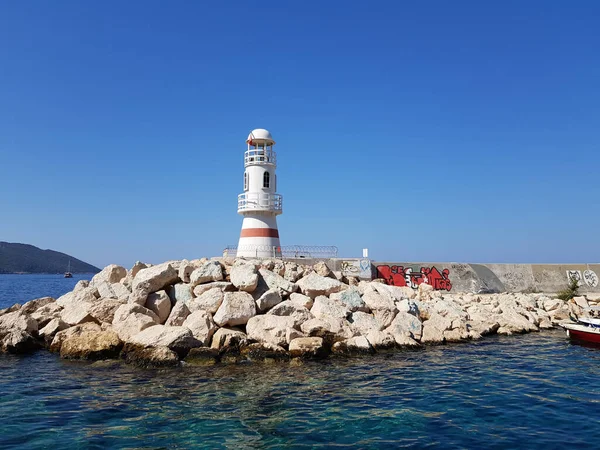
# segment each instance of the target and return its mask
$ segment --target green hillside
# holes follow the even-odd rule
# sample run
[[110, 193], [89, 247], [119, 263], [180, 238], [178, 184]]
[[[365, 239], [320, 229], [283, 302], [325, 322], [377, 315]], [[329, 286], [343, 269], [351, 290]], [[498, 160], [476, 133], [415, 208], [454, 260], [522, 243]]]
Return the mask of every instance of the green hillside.
[[62, 273], [66, 272], [70, 260], [70, 269], [72, 273], [98, 273], [100, 269], [66, 254], [50, 250], [43, 250], [32, 245], [17, 243], [9, 243], [0, 241], [0, 274], [17, 273]]

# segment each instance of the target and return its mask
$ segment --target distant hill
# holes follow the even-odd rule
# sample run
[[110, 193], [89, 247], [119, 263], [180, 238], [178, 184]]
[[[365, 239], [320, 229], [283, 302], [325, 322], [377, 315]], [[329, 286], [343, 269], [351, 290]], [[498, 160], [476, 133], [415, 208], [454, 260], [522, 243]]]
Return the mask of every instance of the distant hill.
[[66, 272], [70, 260], [70, 269], [72, 273], [98, 273], [100, 269], [66, 254], [50, 250], [43, 250], [32, 245], [17, 243], [9, 243], [0, 241], [0, 274], [19, 273], [62, 273]]

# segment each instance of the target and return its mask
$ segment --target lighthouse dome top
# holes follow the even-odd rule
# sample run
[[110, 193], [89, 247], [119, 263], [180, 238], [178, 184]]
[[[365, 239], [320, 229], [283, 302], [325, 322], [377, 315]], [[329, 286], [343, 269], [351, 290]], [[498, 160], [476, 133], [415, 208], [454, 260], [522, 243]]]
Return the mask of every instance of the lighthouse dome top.
[[254, 129], [249, 134], [246, 142], [251, 145], [254, 143], [264, 143], [272, 145], [275, 144], [271, 134], [268, 130], [264, 129]]

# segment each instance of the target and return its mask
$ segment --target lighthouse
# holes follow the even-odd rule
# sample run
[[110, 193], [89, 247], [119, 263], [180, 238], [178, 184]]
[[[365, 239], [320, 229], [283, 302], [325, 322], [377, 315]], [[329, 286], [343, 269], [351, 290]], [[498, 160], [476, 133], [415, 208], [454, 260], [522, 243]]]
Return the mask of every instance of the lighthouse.
[[246, 141], [247, 147], [244, 157], [244, 192], [238, 196], [238, 213], [244, 217], [237, 252], [237, 257], [281, 257], [281, 252], [279, 235], [276, 217], [282, 213], [282, 196], [276, 193], [277, 183], [276, 172], [276, 154], [272, 147], [276, 144], [270, 132], [264, 129], [255, 129], [249, 135]]

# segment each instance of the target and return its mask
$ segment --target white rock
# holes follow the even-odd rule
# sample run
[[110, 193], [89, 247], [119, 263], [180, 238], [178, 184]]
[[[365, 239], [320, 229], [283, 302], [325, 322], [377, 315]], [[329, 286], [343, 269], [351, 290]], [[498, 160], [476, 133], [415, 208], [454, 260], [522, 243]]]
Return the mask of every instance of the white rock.
[[378, 310], [395, 311], [397, 310], [393, 298], [387, 295], [383, 295], [377, 292], [372, 291], [368, 291], [364, 293], [362, 298], [367, 307], [372, 311]]
[[324, 261], [320, 261], [315, 264], [312, 267], [316, 274], [323, 277], [329, 277], [333, 274], [329, 268]]
[[352, 313], [349, 319], [349, 322], [354, 332], [363, 336], [367, 336], [370, 332], [375, 331], [381, 331], [382, 326], [378, 320], [376, 320], [374, 316], [368, 313], [357, 311]]
[[217, 261], [207, 261], [199, 267], [192, 272], [190, 276], [190, 284], [194, 287], [200, 284], [215, 281], [219, 281], [223, 280], [223, 272], [221, 264]]
[[303, 294], [297, 293], [292, 293], [289, 298], [290, 300], [291, 301], [301, 306], [303, 306], [309, 310], [311, 309], [314, 303], [313, 299]]
[[350, 311], [347, 306], [338, 300], [331, 299], [321, 295], [315, 298], [313, 306], [311, 309], [311, 313], [317, 318], [330, 317], [341, 318], [345, 319], [350, 315]]
[[213, 335], [211, 347], [216, 349], [233, 348], [239, 348], [247, 343], [247, 335], [240, 331], [236, 329], [220, 328]]
[[252, 292], [257, 288], [259, 278], [256, 267], [252, 264], [240, 264], [232, 266], [230, 273], [230, 279], [233, 285], [241, 291]]
[[276, 289], [269, 289], [256, 300], [256, 305], [259, 312], [264, 312], [270, 309], [276, 305], [282, 302], [282, 298], [281, 295], [280, 290], [275, 288]]
[[188, 307], [192, 312], [198, 310], [203, 310], [208, 312], [212, 314], [216, 313], [223, 302], [225, 294], [222, 290], [218, 288], [214, 288], [207, 291], [203, 293], [198, 297], [188, 302]]
[[183, 260], [179, 268], [179, 277], [182, 281], [184, 283], [190, 283], [190, 278], [191, 274], [196, 268], [196, 266], [188, 261], [187, 260]]
[[302, 337], [291, 340], [289, 344], [289, 352], [291, 357], [321, 357], [326, 356], [328, 352], [321, 337]]
[[126, 277], [127, 273], [126, 269], [122, 267], [117, 265], [112, 264], [107, 266], [100, 272], [95, 275], [92, 279], [89, 284], [91, 286], [98, 286], [101, 282], [115, 283], [119, 283], [122, 279]]
[[347, 306], [350, 311], [357, 311], [370, 312], [358, 289], [354, 287], [352, 287], [338, 293], [332, 293], [329, 299], [338, 300], [342, 303]]
[[298, 328], [301, 324], [315, 317], [309, 310], [302, 306], [295, 303], [290, 300], [288, 300], [280, 303], [268, 311], [267, 315], [287, 316], [292, 318], [294, 321], [294, 327]]
[[180, 302], [184, 303], [187, 305], [193, 301], [194, 297], [192, 292], [192, 288], [190, 284], [182, 283], [177, 283], [177, 284], [170, 286], [167, 292], [173, 304]]
[[256, 307], [255, 302], [252, 296], [245, 292], [227, 292], [221, 305], [213, 318], [216, 324], [220, 326], [228, 326], [243, 325], [247, 323], [250, 318], [256, 315]]
[[183, 323], [183, 326], [191, 330], [194, 337], [200, 341], [205, 346], [209, 346], [211, 342], [212, 337], [218, 328], [215, 324], [210, 313], [200, 310], [198, 310], [190, 314]]
[[145, 304], [145, 307], [154, 312], [158, 318], [160, 324], [164, 324], [168, 318], [171, 311], [171, 300], [165, 291], [163, 290], [157, 292], [149, 294]]
[[38, 324], [38, 328], [42, 328], [51, 320], [55, 318], [60, 318], [60, 313], [63, 308], [55, 302], [43, 306], [39, 308], [30, 315]]
[[50, 321], [46, 326], [39, 331], [38, 335], [43, 338], [49, 338], [54, 336], [58, 332], [69, 328], [69, 325], [63, 321], [59, 318], [55, 318]]
[[100, 298], [126, 299], [128, 299], [130, 292], [123, 284], [119, 283], [111, 283], [104, 281], [98, 283], [95, 287], [97, 288]]
[[399, 301], [403, 299], [415, 299], [417, 295], [414, 289], [408, 287], [392, 286], [381, 283], [372, 282], [368, 284], [372, 289], [381, 294], [386, 295], [386, 294], [390, 297], [395, 301]]
[[420, 314], [419, 309], [417, 305], [418, 304], [413, 301], [408, 299], [404, 299], [400, 301], [395, 303], [396, 304], [396, 308], [400, 311], [406, 312], [417, 317], [420, 317]]
[[564, 301], [563, 301], [559, 299], [548, 299], [543, 303], [543, 307], [545, 311], [549, 312], [557, 309], [564, 304]]
[[64, 308], [69, 305], [79, 303], [94, 303], [97, 299], [99, 295], [98, 290], [94, 287], [89, 287], [78, 290], [77, 292], [73, 291], [66, 294], [60, 297], [56, 300], [56, 304]]
[[579, 307], [584, 308], [589, 308], [589, 305], [585, 297], [583, 296], [577, 296], [573, 298], [573, 300]]
[[287, 331], [294, 328], [294, 319], [286, 316], [264, 315], [256, 316], [249, 319], [246, 325], [246, 331], [249, 338], [256, 341], [269, 343], [275, 345], [284, 346], [288, 344], [287, 339]]
[[81, 302], [67, 305], [60, 313], [60, 317], [63, 321], [72, 326], [88, 322], [96, 321], [90, 313], [91, 309], [94, 305], [93, 303]]
[[130, 302], [141, 305], [145, 304], [148, 294], [164, 289], [168, 286], [175, 283], [179, 280], [178, 272], [173, 267], [170, 263], [165, 263], [140, 270], [134, 279], [132, 285], [132, 293], [130, 297]]
[[314, 299], [318, 296], [322, 295], [327, 296], [339, 292], [348, 288], [348, 286], [335, 279], [321, 276], [315, 273], [312, 273], [300, 279], [296, 284], [302, 293]]
[[88, 280], [79, 280], [76, 284], [72, 292], [76, 292], [86, 288], [89, 287], [90, 281]]
[[185, 303], [180, 302], [175, 304], [172, 308], [168, 318], [167, 319], [164, 324], [168, 326], [182, 326], [186, 318], [190, 315], [190, 311]]
[[332, 347], [332, 353], [339, 354], [347, 355], [364, 354], [374, 353], [374, 349], [369, 342], [366, 337], [362, 336], [358, 336], [342, 341], [336, 342]]
[[44, 297], [31, 300], [22, 305], [20, 311], [25, 314], [31, 314], [38, 310], [38, 309], [55, 302], [55, 299], [51, 297]]
[[372, 330], [365, 336], [373, 348], [377, 350], [382, 349], [388, 349], [392, 348], [396, 346], [396, 342], [393, 336], [387, 332], [384, 331]]
[[409, 337], [418, 341], [421, 337], [422, 329], [422, 325], [418, 318], [410, 314], [403, 312], [399, 312], [396, 316], [392, 323], [385, 331], [392, 335], [398, 344], [403, 346], [405, 341], [404, 337]]
[[296, 290], [297, 286], [293, 283], [285, 279], [279, 275], [271, 271], [261, 267], [259, 270], [259, 280], [258, 285], [253, 294], [256, 300], [267, 291], [273, 289], [278, 289], [282, 297], [286, 297]]
[[127, 342], [135, 335], [147, 328], [158, 325], [159, 319], [154, 312], [140, 305], [131, 303], [123, 304], [115, 311], [113, 321], [113, 327], [122, 341]]
[[231, 282], [211, 282], [213, 283], [208, 283], [196, 286], [193, 290], [194, 296], [199, 297], [204, 293], [212, 289], [218, 288], [223, 292], [227, 291], [232, 290], [233, 286]]
[[195, 338], [189, 328], [184, 327], [156, 325], [143, 330], [130, 338], [130, 343], [137, 345], [148, 347], [166, 347], [178, 353], [201, 345]]
[[105, 299], [101, 298], [89, 308], [89, 314], [93, 319], [99, 323], [112, 323], [114, 316], [115, 311], [122, 305], [126, 303], [126, 300], [112, 299]]
[[37, 322], [29, 315], [25, 314], [20, 311], [17, 311], [9, 313], [0, 316], [0, 335], [13, 331], [22, 331], [30, 334], [38, 331]]

